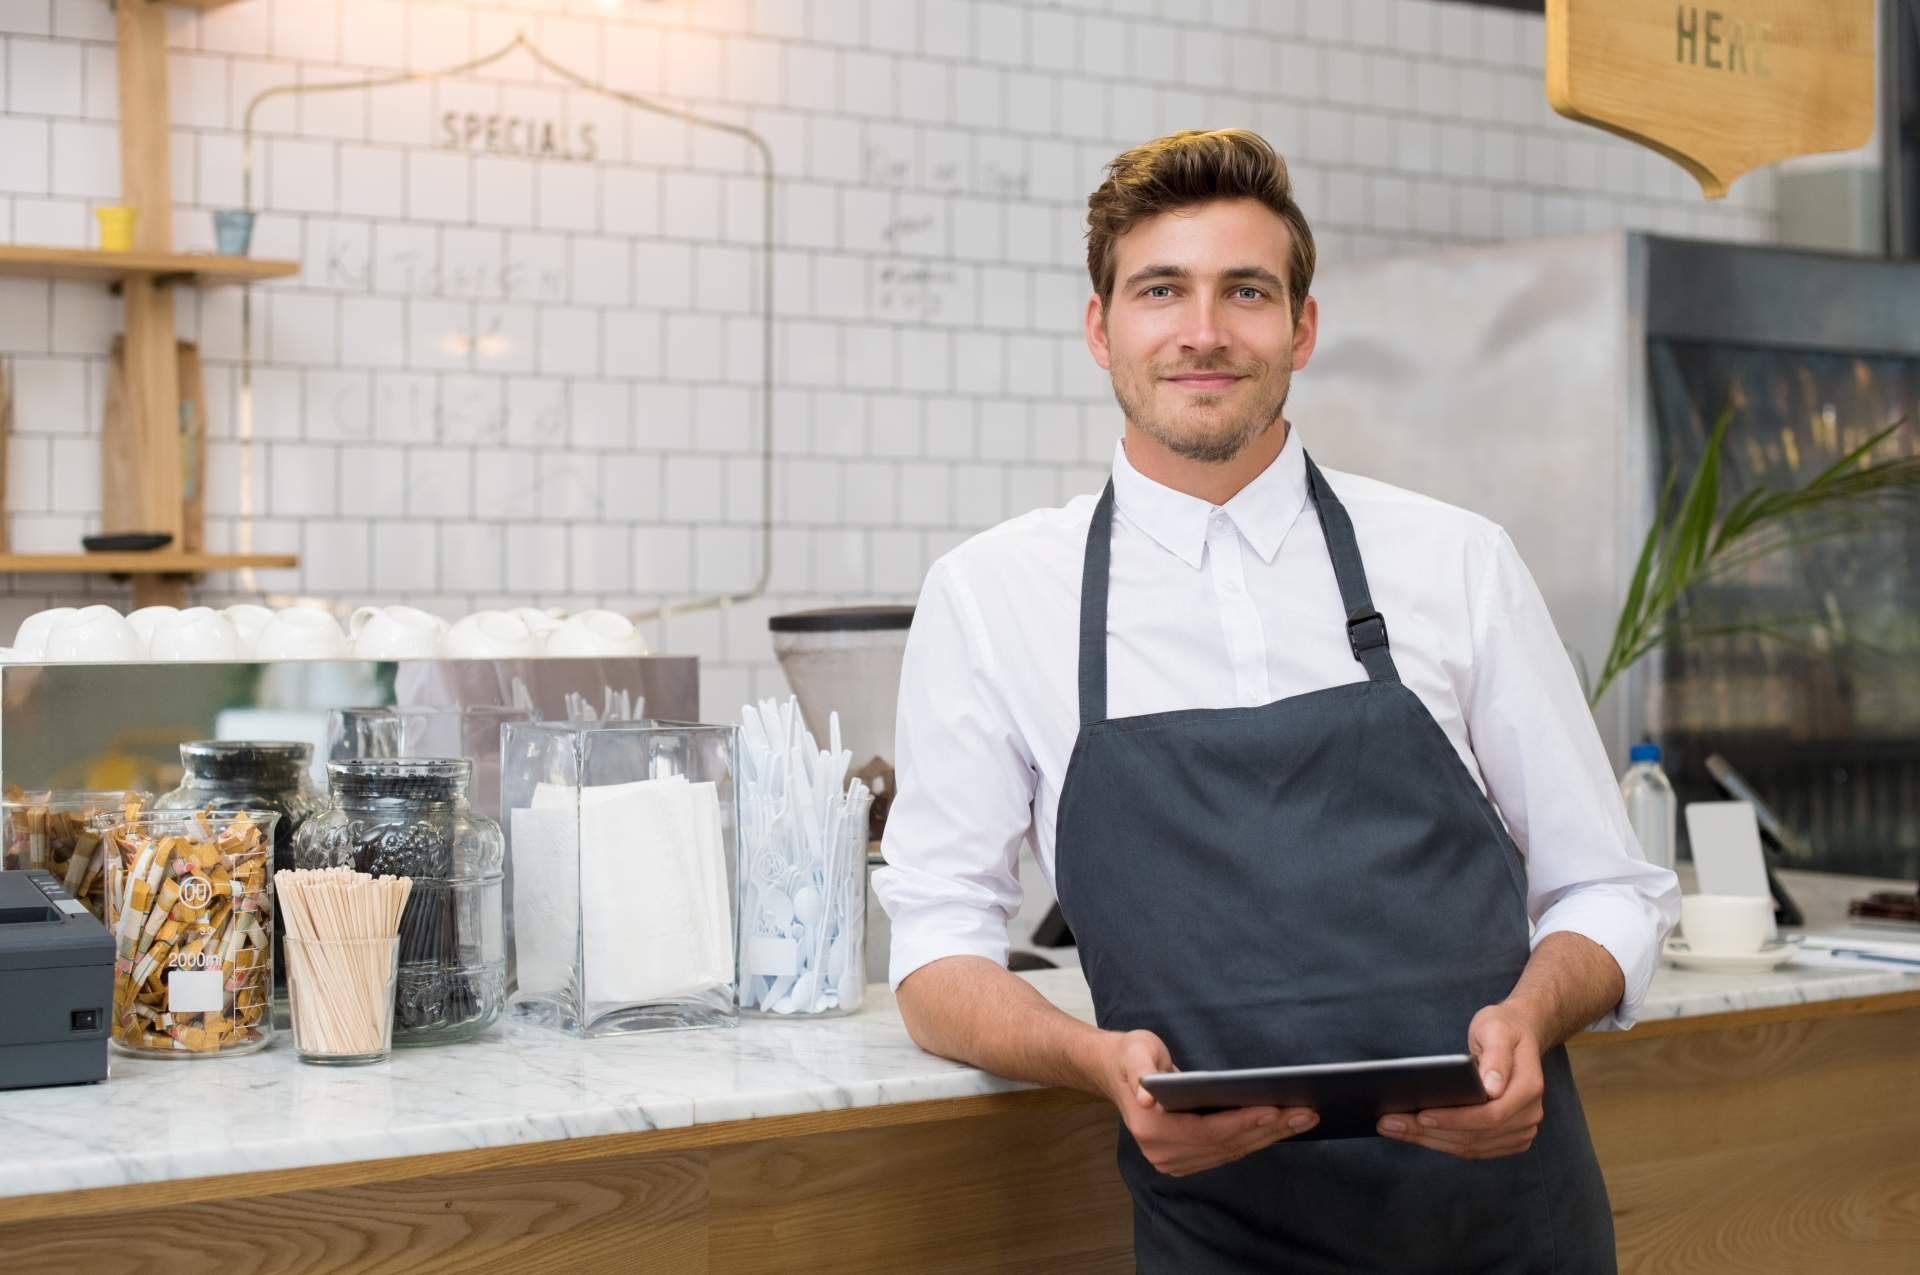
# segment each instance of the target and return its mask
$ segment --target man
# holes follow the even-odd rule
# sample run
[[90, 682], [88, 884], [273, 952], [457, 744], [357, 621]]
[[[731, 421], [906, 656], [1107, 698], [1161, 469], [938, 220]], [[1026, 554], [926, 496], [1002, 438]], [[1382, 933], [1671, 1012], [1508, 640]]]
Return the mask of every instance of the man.
[[[1111, 379], [1126, 422], [1106, 494], [1023, 516], [965, 543], [931, 569], [907, 650], [897, 731], [900, 784], [876, 885], [893, 921], [892, 971], [904, 1019], [923, 1048], [1008, 1076], [1107, 1096], [1123, 1118], [1119, 1165], [1135, 1202], [1137, 1259], [1146, 1271], [1612, 1270], [1611, 1216], [1561, 1042], [1588, 1025], [1630, 1026], [1678, 907], [1675, 878], [1639, 855], [1594, 727], [1538, 590], [1502, 530], [1477, 516], [1364, 478], [1320, 472], [1283, 412], [1292, 373], [1308, 366], [1317, 334], [1313, 240], [1279, 157], [1251, 132], [1180, 132], [1121, 154], [1089, 202], [1087, 344]], [[1314, 1112], [1262, 1108], [1195, 1116], [1162, 1111], [1138, 1083], [1145, 1073], [1464, 1052], [1475, 1054], [1490, 1103], [1381, 1120], [1378, 1138], [1311, 1140]], [[1005, 969], [1020, 842], [1030, 837], [1075, 936], [1100, 1026], [1074, 1021]]]

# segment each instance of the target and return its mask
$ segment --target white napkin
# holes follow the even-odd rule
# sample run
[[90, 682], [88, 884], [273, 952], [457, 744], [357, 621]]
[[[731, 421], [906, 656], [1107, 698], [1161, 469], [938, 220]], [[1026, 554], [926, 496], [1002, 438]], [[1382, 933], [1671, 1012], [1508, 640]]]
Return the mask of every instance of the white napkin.
[[[579, 816], [579, 868], [573, 896], [578, 904], [580, 958], [584, 966], [582, 996], [588, 1004], [642, 1004], [674, 999], [731, 983], [733, 975], [732, 930], [716, 787], [673, 778], [577, 789]], [[577, 790], [541, 784], [532, 798], [535, 809], [573, 806]], [[573, 925], [562, 928], [550, 914], [545, 928], [562, 932], [571, 966]], [[559, 945], [537, 946], [537, 951], [558, 955]], [[515, 811], [517, 836], [523, 812]], [[516, 907], [516, 927], [524, 913]]]

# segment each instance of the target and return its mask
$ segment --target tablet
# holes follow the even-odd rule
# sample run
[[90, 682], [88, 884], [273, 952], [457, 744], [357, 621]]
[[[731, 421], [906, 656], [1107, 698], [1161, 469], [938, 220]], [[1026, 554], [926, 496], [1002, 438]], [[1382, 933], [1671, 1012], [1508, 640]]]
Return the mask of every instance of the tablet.
[[1166, 1111], [1206, 1112], [1251, 1106], [1304, 1107], [1318, 1112], [1321, 1122], [1301, 1138], [1316, 1139], [1376, 1136], [1378, 1121], [1383, 1115], [1480, 1104], [1489, 1100], [1470, 1055], [1458, 1054], [1326, 1064], [1219, 1071], [1156, 1073], [1143, 1076], [1140, 1083]]

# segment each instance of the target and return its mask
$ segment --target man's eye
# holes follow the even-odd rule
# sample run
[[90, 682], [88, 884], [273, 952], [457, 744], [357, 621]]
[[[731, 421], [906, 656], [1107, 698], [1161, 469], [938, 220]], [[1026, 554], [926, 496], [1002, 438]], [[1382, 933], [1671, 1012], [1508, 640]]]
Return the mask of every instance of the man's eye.
[[1264, 299], [1265, 295], [1264, 291], [1256, 287], [1248, 285], [1236, 289], [1236, 293], [1244, 299], [1255, 300]]
[[1155, 285], [1148, 288], [1144, 291], [1143, 295], [1148, 297], [1165, 296], [1170, 296], [1173, 290], [1167, 285]]

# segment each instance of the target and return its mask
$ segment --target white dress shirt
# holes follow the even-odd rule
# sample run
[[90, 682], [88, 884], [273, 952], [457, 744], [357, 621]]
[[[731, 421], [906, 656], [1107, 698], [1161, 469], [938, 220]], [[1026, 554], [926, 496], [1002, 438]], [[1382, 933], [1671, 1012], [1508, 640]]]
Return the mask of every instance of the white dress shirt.
[[[1029, 839], [1049, 884], [1055, 880], [1055, 820], [1077, 729], [1078, 612], [1084, 547], [1097, 493], [1058, 508], [1034, 511], [974, 537], [936, 562], [925, 581], [906, 651], [897, 718], [897, 796], [889, 814], [875, 888], [892, 921], [891, 982], [938, 958], [967, 953], [1006, 964], [1009, 920], [1022, 901], [1017, 856]], [[1504, 530], [1482, 517], [1370, 479], [1322, 470], [1351, 515], [1377, 609], [1387, 618], [1393, 662], [1496, 806], [1526, 859], [1534, 942], [1563, 929], [1587, 936], [1613, 955], [1624, 975], [1625, 997], [1601, 1026], [1631, 1026], [1679, 908], [1675, 874], [1644, 861], [1578, 682], [1539, 591]], [[1271, 466], [1220, 508], [1146, 479], [1116, 447], [1109, 627], [1109, 714], [1118, 718], [1184, 709], [1250, 707], [1367, 677], [1350, 651], [1337, 584], [1307, 491], [1302, 439], [1296, 429]]]

